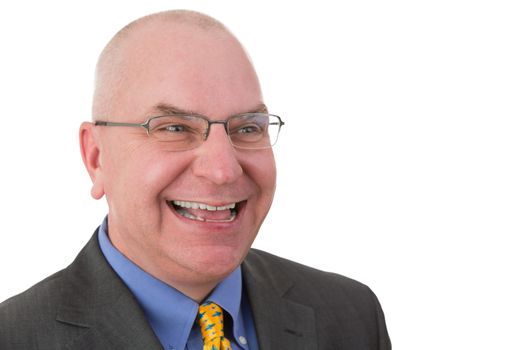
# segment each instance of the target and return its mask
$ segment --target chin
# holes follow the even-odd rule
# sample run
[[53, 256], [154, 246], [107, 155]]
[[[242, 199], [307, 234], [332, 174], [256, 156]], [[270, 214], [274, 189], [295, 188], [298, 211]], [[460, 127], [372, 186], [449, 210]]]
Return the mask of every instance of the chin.
[[211, 247], [213, 248], [201, 249], [198, 251], [187, 251], [185, 255], [186, 264], [187, 268], [195, 274], [201, 276], [201, 279], [213, 280], [222, 279], [231, 273], [236, 268], [239, 266], [244, 258], [245, 254], [240, 253], [239, 250], [228, 247]]

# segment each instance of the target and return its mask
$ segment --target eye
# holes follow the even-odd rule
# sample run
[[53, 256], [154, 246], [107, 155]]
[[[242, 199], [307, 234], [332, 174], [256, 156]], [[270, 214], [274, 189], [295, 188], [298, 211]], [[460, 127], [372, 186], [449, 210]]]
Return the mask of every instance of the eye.
[[197, 133], [196, 127], [185, 123], [163, 123], [165, 124], [155, 125], [153, 132], [156, 134], [163, 134], [171, 136], [189, 134], [193, 133]]
[[175, 124], [171, 124], [173, 125], [168, 125], [164, 126], [161, 128], [159, 128], [159, 131], [164, 131], [172, 133], [180, 133], [188, 131], [188, 129], [185, 125]]
[[192, 116], [162, 116], [160, 117], [151, 118], [150, 129], [150, 134], [158, 140], [171, 143], [182, 149], [183, 148], [192, 148], [202, 140], [208, 122], [205, 119]]
[[262, 127], [256, 124], [248, 124], [237, 128], [234, 131], [233, 129], [233, 133], [240, 134], [246, 134], [261, 133], [262, 131]]

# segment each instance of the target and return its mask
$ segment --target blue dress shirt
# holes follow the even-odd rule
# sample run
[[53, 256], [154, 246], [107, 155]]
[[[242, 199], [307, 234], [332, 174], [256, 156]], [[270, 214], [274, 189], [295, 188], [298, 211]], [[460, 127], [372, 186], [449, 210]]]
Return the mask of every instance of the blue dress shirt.
[[[149, 274], [143, 270], [123, 255], [113, 246], [108, 237], [107, 217], [99, 228], [98, 236], [100, 247], [108, 262], [135, 296], [143, 310], [149, 323], [163, 346], [167, 350], [202, 350], [203, 344], [199, 325], [195, 322], [199, 304], [179, 291]], [[234, 350], [258, 350], [256, 334], [249, 304], [242, 290], [242, 274], [239, 266], [215, 288], [206, 300], [212, 301], [220, 306], [231, 318], [233, 326], [231, 330], [225, 327], [225, 335], [229, 339]]]

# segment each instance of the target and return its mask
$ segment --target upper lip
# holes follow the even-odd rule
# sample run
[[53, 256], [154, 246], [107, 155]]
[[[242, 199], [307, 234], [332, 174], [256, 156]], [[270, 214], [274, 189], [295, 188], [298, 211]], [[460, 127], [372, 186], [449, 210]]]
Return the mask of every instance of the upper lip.
[[234, 209], [239, 202], [224, 202], [217, 204], [219, 202], [202, 202], [182, 200], [171, 200], [170, 202], [178, 206], [186, 208], [198, 209], [207, 210], [213, 211], [220, 210]]

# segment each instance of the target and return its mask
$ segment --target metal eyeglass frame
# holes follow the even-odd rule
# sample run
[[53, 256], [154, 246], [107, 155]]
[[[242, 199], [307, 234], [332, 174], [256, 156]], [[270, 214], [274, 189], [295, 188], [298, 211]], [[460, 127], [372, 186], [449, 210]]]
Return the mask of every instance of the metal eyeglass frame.
[[277, 118], [278, 123], [271, 123], [268, 125], [278, 125], [277, 136], [275, 142], [270, 147], [254, 148], [255, 149], [260, 149], [269, 148], [275, 145], [277, 142], [281, 127], [286, 124], [279, 116], [272, 114], [255, 112], [257, 113], [245, 113], [231, 116], [224, 120], [211, 120], [204, 116], [199, 115], [177, 114], [171, 114], [149, 117], [144, 123], [140, 123], [115, 122], [96, 120], [93, 122], [95, 126], [115, 126], [138, 127], [143, 127], [150, 136], [150, 124], [152, 120], [160, 118], [173, 116], [176, 117], [189, 117], [201, 119], [207, 122], [207, 125], [204, 133], [204, 137], [203, 141], [206, 141], [209, 135], [212, 124], [222, 124], [233, 146], [241, 148], [233, 143], [228, 132], [228, 123], [232, 118], [255, 115], [265, 115]]

